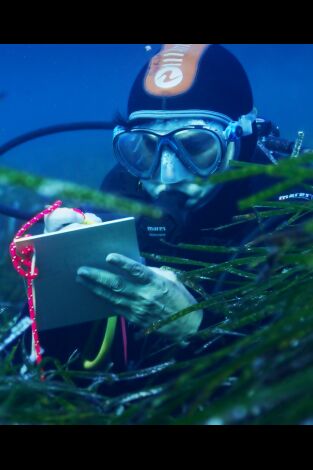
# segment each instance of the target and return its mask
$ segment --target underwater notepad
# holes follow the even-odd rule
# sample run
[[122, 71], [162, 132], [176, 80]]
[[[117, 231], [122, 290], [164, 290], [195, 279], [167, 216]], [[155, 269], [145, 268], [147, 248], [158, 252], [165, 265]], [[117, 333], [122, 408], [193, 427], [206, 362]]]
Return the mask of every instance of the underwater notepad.
[[130, 217], [91, 225], [84, 225], [74, 230], [37, 235], [16, 240], [17, 248], [31, 244], [35, 247], [36, 258], [35, 262], [39, 273], [34, 281], [36, 308], [36, 318], [39, 331], [106, 318], [115, 314], [106, 304], [106, 300], [97, 296], [76, 281], [77, 271], [80, 266], [86, 266], [107, 269], [113, 273], [114, 269], [104, 260], [109, 253], [119, 253], [140, 262], [141, 258], [139, 251], [134, 218]]

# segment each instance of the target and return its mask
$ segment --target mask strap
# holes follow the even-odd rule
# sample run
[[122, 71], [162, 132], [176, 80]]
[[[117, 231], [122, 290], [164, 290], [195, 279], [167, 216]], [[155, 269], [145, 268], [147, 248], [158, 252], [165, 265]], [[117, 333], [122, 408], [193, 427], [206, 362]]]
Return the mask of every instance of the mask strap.
[[255, 107], [251, 112], [246, 115], [243, 115], [236, 121], [231, 122], [226, 128], [223, 133], [224, 136], [227, 141], [235, 141], [244, 136], [250, 135], [253, 133], [252, 124], [256, 121], [257, 111]]
[[238, 123], [242, 128], [242, 134], [243, 136], [250, 135], [253, 133], [252, 124], [256, 121], [257, 113], [257, 109], [254, 107], [252, 111], [246, 115], [242, 115], [239, 119]]

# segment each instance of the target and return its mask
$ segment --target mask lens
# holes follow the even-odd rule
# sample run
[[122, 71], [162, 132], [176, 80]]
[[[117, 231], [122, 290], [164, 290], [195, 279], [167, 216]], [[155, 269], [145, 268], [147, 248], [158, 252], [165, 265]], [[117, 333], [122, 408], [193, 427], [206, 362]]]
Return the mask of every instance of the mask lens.
[[157, 136], [144, 132], [125, 132], [117, 137], [116, 150], [119, 155], [128, 166], [130, 170], [132, 169], [143, 174], [147, 173], [152, 167], [157, 150], [158, 140]]
[[216, 165], [219, 161], [221, 156], [221, 143], [215, 135], [203, 129], [185, 129], [175, 133], [175, 139], [183, 148], [189, 159], [198, 169], [203, 170], [209, 169]]

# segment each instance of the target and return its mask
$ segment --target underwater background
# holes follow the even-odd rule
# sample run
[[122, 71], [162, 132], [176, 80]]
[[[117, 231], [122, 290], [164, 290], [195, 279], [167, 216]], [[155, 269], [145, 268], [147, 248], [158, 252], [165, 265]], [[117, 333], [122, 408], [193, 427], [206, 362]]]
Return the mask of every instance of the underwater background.
[[[159, 44], [0, 44], [0, 145], [19, 135], [39, 128], [57, 124], [84, 121], [100, 121], [112, 119], [117, 111], [126, 114], [128, 92], [139, 70], [160, 48]], [[272, 120], [279, 126], [283, 138], [295, 140], [298, 130], [305, 130], [304, 146], [313, 148], [313, 133], [310, 115], [313, 108], [312, 78], [313, 72], [313, 44], [223, 44], [240, 59], [250, 79], [259, 116]], [[111, 133], [106, 131], [79, 131], [49, 136], [35, 140], [14, 149], [0, 157], [2, 165], [33, 172], [47, 177], [64, 179], [98, 188], [105, 174], [114, 164], [111, 146]]]
[[[232, 171], [215, 176], [216, 183], [263, 174], [283, 183], [240, 202], [240, 208], [248, 211], [237, 223], [253, 220], [265, 221], [269, 218], [282, 215], [288, 218], [272, 233], [239, 247], [206, 246], [201, 248], [208, 253], [225, 253], [232, 257], [227, 263], [209, 264], [184, 272], [184, 267], [194, 266], [198, 247], [190, 245], [190, 259], [183, 259], [180, 280], [188, 287], [200, 290], [202, 278], [217, 282], [225, 272], [234, 275], [227, 290], [208, 295], [202, 293], [203, 301], [174, 315], [181, 316], [199, 307], [214, 313], [215, 323], [195, 334], [192, 340], [197, 352], [187, 360], [173, 360], [174, 353], [181, 352], [179, 344], [173, 344], [165, 351], [159, 364], [150, 368], [114, 374], [109, 369], [101, 371], [71, 371], [66, 364], [44, 362], [45, 381], [41, 381], [41, 370], [26, 357], [22, 367], [14, 362], [14, 339], [20, 339], [29, 324], [21, 325], [20, 308], [25, 302], [24, 284], [12, 267], [7, 246], [23, 222], [0, 214], [0, 424], [313, 424], [313, 332], [313, 201], [272, 202], [271, 196], [302, 182], [312, 192], [313, 170], [313, 153], [294, 159], [286, 159], [276, 166], [240, 164]], [[160, 48], [161, 44], [0, 44], [0, 146], [20, 135], [44, 127], [74, 122], [109, 121], [119, 112], [125, 115], [129, 90], [139, 70]], [[0, 203], [18, 209], [38, 212], [47, 202], [39, 191], [42, 181], [33, 175], [44, 177], [47, 185], [57, 179], [97, 189], [106, 173], [115, 164], [111, 146], [111, 133], [107, 131], [77, 131], [57, 134], [36, 139], [13, 149], [0, 157]], [[312, 104], [313, 44], [224, 44], [240, 60], [250, 79], [259, 116], [273, 121], [280, 127], [281, 137], [294, 141], [300, 129], [305, 132], [304, 147], [313, 149]], [[106, 194], [99, 202], [99, 194], [64, 183], [63, 194], [57, 195], [68, 205], [82, 194], [87, 203], [111, 203]], [[168, 259], [163, 264], [179, 263], [179, 258]], [[76, 379], [87, 381], [85, 386], [76, 386]], [[161, 326], [154, 324], [148, 334]]]

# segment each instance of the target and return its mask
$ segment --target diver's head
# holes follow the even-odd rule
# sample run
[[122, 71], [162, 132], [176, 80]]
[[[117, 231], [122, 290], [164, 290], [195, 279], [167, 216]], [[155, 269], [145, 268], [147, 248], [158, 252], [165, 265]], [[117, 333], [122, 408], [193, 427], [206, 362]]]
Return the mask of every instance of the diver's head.
[[119, 162], [131, 173], [139, 178], [148, 192], [155, 198], [165, 191], [177, 191], [187, 195], [187, 206], [197, 206], [205, 201], [214, 187], [206, 179], [212, 174], [226, 169], [231, 159], [244, 158], [248, 148], [252, 152], [256, 141], [253, 123], [255, 119], [251, 89], [247, 76], [238, 60], [222, 46], [201, 44], [172, 44], [163, 46], [161, 50], [141, 71], [135, 81], [131, 90], [128, 105], [128, 122], [126, 126], [117, 126], [114, 131], [114, 149]]

